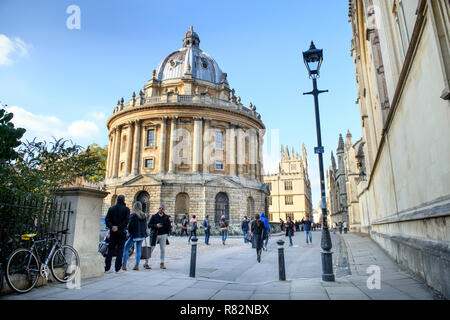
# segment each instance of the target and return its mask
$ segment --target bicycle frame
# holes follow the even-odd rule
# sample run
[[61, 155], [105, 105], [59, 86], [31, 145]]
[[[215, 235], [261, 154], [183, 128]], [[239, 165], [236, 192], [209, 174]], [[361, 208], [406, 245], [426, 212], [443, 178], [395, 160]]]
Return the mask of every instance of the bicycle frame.
[[[37, 271], [40, 271], [42, 265], [43, 265], [47, 266], [49, 261], [49, 260], [55, 252], [55, 251], [61, 247], [60, 241], [55, 237], [46, 237], [42, 240], [36, 240], [32, 239], [32, 244], [30, 248], [30, 251], [35, 254], [36, 257], [38, 261], [39, 266], [39, 270]], [[41, 258], [37, 249], [36, 248], [36, 244], [39, 243], [45, 243], [47, 249], [48, 247], [48, 243], [52, 240], [53, 244], [49, 253], [45, 259], [44, 264], [41, 260]], [[30, 257], [28, 263], [30, 263], [31, 259], [31, 255]]]

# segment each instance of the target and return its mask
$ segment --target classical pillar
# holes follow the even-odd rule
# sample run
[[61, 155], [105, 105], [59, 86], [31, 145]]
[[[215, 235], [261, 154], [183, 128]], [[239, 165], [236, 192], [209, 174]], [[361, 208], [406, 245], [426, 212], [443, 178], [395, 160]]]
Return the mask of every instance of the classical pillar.
[[235, 140], [236, 134], [236, 126], [230, 123], [229, 126], [227, 133], [227, 142], [228, 140], [227, 149], [227, 163], [229, 166], [229, 174], [232, 175], [236, 175], [236, 138]]
[[132, 175], [137, 175], [139, 171], [139, 160], [141, 153], [140, 155], [141, 127], [141, 120], [136, 120], [134, 123], [134, 135], [133, 154], [132, 167], [131, 172], [132, 170]]
[[160, 141], [159, 148], [160, 146], [159, 163], [159, 172], [164, 174], [165, 170], [165, 160], [166, 140], [166, 117], [161, 117], [161, 128]]
[[118, 177], [119, 170], [120, 154], [121, 135], [122, 127], [120, 126], [119, 125], [116, 129], [115, 139], [114, 158], [114, 166], [113, 177]]
[[249, 157], [250, 175], [250, 179], [254, 179], [256, 174], [256, 170], [257, 154], [256, 156], [257, 151], [257, 147], [256, 134], [255, 130], [251, 129], [250, 128], [249, 147]]
[[202, 119], [200, 118], [194, 118], [194, 127], [193, 148], [193, 160], [192, 171], [196, 173], [199, 172], [199, 166], [202, 162], [202, 134], [201, 136], [202, 130]]
[[112, 174], [112, 162], [113, 154], [114, 136], [114, 130], [112, 129], [109, 135], [108, 140], [109, 140], [108, 147], [107, 167], [106, 170], [106, 178], [110, 178]]
[[212, 150], [213, 146], [211, 145], [210, 126], [210, 119], [204, 119], [204, 123], [205, 123], [204, 127], [203, 138], [203, 173], [205, 173], [209, 172], [210, 158], [211, 160], [212, 154]]
[[167, 172], [171, 173], [175, 172], [175, 159], [174, 148], [176, 140], [176, 127], [177, 117], [172, 117], [171, 120], [170, 135], [170, 139], [169, 158], [169, 171]]
[[237, 130], [237, 144], [236, 148], [237, 160], [237, 167], [236, 165], [237, 171], [237, 173], [240, 177], [243, 173], [243, 165], [245, 161], [245, 146], [244, 133], [242, 127], [238, 127]]
[[128, 123], [128, 133], [126, 150], [125, 169], [124, 176], [128, 176], [130, 172], [132, 156], [132, 142], [133, 130], [132, 123], [130, 120]]

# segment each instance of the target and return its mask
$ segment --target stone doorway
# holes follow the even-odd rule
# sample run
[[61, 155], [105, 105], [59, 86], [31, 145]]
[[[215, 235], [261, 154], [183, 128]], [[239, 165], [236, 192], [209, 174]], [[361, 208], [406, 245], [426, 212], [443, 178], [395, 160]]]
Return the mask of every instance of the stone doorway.
[[218, 225], [222, 215], [225, 216], [225, 220], [229, 222], [229, 199], [226, 193], [222, 192], [221, 192], [216, 195], [215, 200], [215, 214], [214, 221], [216, 225]]
[[142, 208], [143, 212], [148, 213], [149, 213], [150, 207], [150, 197], [149, 195], [146, 191], [142, 191], [137, 194], [135, 202], [136, 201], [140, 201], [142, 204]]

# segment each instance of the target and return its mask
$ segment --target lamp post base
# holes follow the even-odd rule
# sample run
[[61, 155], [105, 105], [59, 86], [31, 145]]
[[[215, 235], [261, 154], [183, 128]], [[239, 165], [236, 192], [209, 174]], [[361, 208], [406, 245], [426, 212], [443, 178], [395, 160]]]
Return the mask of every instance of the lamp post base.
[[321, 251], [322, 265], [322, 272], [323, 270], [322, 276], [322, 280], [325, 281], [329, 282], [333, 282], [335, 281], [335, 277], [333, 272], [332, 255], [332, 251], [323, 250]]

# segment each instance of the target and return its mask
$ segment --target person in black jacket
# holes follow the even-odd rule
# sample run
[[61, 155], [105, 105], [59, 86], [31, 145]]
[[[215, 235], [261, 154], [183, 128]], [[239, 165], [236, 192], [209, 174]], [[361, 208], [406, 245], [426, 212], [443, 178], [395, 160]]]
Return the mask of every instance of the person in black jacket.
[[287, 222], [285, 223], [286, 235], [289, 239], [290, 243], [289, 246], [293, 246], [292, 237], [293, 235], [294, 237], [294, 223], [292, 221], [290, 216], [287, 217]]
[[[168, 236], [171, 230], [171, 224], [169, 218], [165, 213], [165, 209], [163, 205], [160, 205], [158, 213], [154, 214], [150, 219], [148, 226], [151, 230], [150, 235], [150, 241], [151, 251], [152, 253], [157, 243], [161, 244], [160, 245], [160, 261], [161, 259], [160, 268], [162, 269], [166, 269], [164, 262], [165, 252], [165, 247], [167, 242]], [[144, 268], [151, 269], [150, 265], [148, 264], [148, 260], [145, 261]]]
[[250, 220], [248, 220], [247, 216], [244, 216], [244, 220], [242, 222], [241, 227], [243, 234], [244, 239], [244, 243], [248, 243], [249, 224]]
[[130, 236], [124, 247], [122, 265], [122, 270], [127, 270], [127, 262], [129, 254], [129, 249], [136, 243], [136, 261], [133, 270], [139, 271], [139, 266], [142, 250], [142, 244], [144, 240], [148, 235], [147, 220], [148, 222], [148, 215], [142, 211], [142, 202], [138, 201], [134, 203], [132, 212], [128, 226], [128, 231]]
[[256, 220], [252, 221], [251, 228], [252, 244], [252, 248], [256, 248], [257, 257], [257, 261], [260, 262], [261, 260], [261, 253], [264, 243], [264, 239], [268, 236], [268, 232], [263, 221], [260, 220], [260, 216], [259, 215], [255, 215], [255, 219]]
[[117, 254], [115, 262], [115, 271], [118, 272], [120, 271], [122, 264], [122, 258], [124, 245], [126, 237], [126, 228], [128, 224], [130, 215], [130, 210], [125, 204], [125, 199], [124, 195], [119, 195], [117, 198], [117, 204], [109, 208], [106, 216], [105, 221], [106, 226], [110, 229], [110, 239], [108, 253], [105, 259], [105, 272], [109, 271], [111, 267], [112, 258], [114, 250], [117, 249]]

